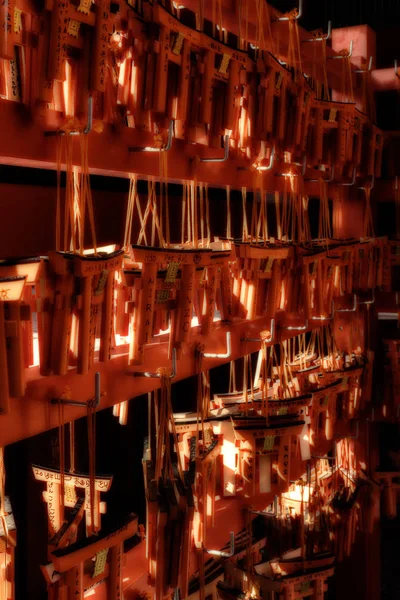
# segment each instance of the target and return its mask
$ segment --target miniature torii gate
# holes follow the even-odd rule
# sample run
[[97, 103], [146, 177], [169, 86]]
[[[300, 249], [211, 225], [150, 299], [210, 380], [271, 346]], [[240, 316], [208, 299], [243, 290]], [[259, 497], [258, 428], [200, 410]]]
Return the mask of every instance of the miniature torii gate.
[[[48, 584], [54, 584], [58, 581], [58, 593], [57, 600], [83, 600], [86, 591], [106, 582], [107, 588], [107, 597], [113, 600], [122, 600], [122, 592], [123, 542], [137, 533], [137, 515], [131, 515], [118, 528], [106, 531], [77, 542], [65, 548], [56, 549], [51, 555], [52, 564], [48, 566]], [[84, 568], [85, 562], [93, 560], [95, 558], [92, 575], [88, 573], [88, 569]]]
[[[60, 509], [61, 505], [61, 478], [60, 471], [56, 469], [47, 468], [36, 465], [32, 465], [33, 474], [36, 480], [46, 482], [48, 488], [43, 493], [43, 498], [47, 505], [48, 517], [50, 529], [50, 537], [60, 529], [61, 525], [61, 513]], [[91, 525], [91, 509], [90, 486], [90, 479], [88, 475], [75, 473], [66, 472], [64, 476], [64, 506], [70, 508], [74, 508], [77, 500], [75, 488], [85, 489], [85, 502], [84, 507], [86, 522], [86, 528], [87, 536]], [[93, 529], [96, 533], [100, 528], [100, 514], [106, 513], [106, 503], [100, 500], [100, 492], [109, 492], [112, 482], [112, 476], [104, 475], [95, 479], [94, 508], [94, 525]]]
[[4, 517], [0, 519], [0, 598], [5, 598], [8, 600], [15, 600], [14, 574], [15, 564], [15, 549], [17, 541], [16, 534], [16, 527], [11, 505], [10, 500], [7, 496], [4, 499]]

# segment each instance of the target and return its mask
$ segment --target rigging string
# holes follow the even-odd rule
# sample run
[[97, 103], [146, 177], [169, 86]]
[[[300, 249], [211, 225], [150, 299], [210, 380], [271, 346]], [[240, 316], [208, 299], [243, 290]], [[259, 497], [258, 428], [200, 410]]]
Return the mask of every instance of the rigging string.
[[61, 524], [64, 520], [65, 504], [65, 434], [64, 411], [64, 406], [61, 400], [58, 403], [58, 415], [59, 425], [58, 429], [59, 449], [60, 482], [60, 520]]
[[[6, 520], [5, 509], [5, 482], [6, 474], [4, 460], [4, 447], [0, 447], [0, 518], [3, 528], [5, 541], [4, 546], [4, 563], [3, 594], [3, 598], [6, 599], [7, 597], [7, 553], [9, 537], [8, 528]], [[0, 552], [2, 549], [0, 547]]]
[[69, 470], [71, 474], [75, 472], [75, 430], [74, 421], [69, 422], [69, 438], [70, 460], [70, 466]]
[[327, 193], [327, 185], [324, 179], [321, 177], [319, 181], [320, 185], [320, 202], [319, 219], [318, 238], [328, 243], [328, 240], [332, 237], [330, 221], [329, 209], [329, 205]]
[[246, 208], [247, 194], [247, 189], [246, 187], [242, 187], [242, 241], [244, 242], [248, 241], [249, 236], [248, 231], [248, 227], [247, 212]]
[[227, 210], [227, 214], [226, 235], [229, 240], [230, 239], [232, 238], [231, 219], [231, 204], [230, 189], [230, 185], [226, 186], [226, 194]]
[[303, 75], [300, 45], [300, 40], [298, 27], [297, 18], [296, 19], [298, 13], [297, 9], [295, 9], [285, 15], [288, 17], [289, 29], [289, 37], [288, 54], [287, 58], [288, 64], [293, 68], [294, 74], [294, 80], [296, 81], [303, 76]]
[[372, 214], [370, 198], [371, 192], [371, 187], [367, 186], [365, 189], [365, 209], [364, 213], [363, 232], [363, 237], [365, 238], [370, 237], [374, 238], [374, 228]]
[[89, 529], [91, 535], [96, 534], [97, 532], [97, 525], [95, 522], [95, 490], [96, 468], [95, 462], [96, 460], [96, 416], [95, 399], [94, 399], [87, 402], [87, 420], [88, 442], [89, 466], [89, 480], [90, 502], [90, 521], [91, 525]]

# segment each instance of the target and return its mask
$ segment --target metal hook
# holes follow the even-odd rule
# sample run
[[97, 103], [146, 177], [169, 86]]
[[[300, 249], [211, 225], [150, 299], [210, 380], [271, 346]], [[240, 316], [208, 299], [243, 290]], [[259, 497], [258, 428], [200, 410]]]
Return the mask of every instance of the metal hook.
[[259, 511], [250, 509], [249, 511], [251, 514], [255, 514], [260, 515], [266, 517], [276, 517], [278, 513], [278, 497], [279, 496], [275, 495], [273, 504], [274, 508], [273, 512], [269, 511]]
[[[302, 15], [303, 9], [303, 1], [301, 0], [299, 0], [298, 13], [295, 17], [296, 20], [300, 19]], [[280, 17], [275, 20], [277, 21], [289, 21], [289, 17]]]
[[354, 436], [342, 436], [339, 434], [335, 436], [336, 438], [341, 439], [358, 439], [359, 435], [359, 423], [357, 419], [356, 424], [356, 435]]
[[336, 309], [333, 302], [333, 307], [336, 313], [337, 312], [355, 312], [357, 308], [357, 297], [355, 293], [353, 296], [354, 299], [353, 304], [353, 308], [349, 309]]
[[271, 152], [270, 157], [270, 161], [268, 166], [259, 166], [255, 168], [259, 171], [266, 171], [271, 170], [274, 164], [275, 156], [275, 146], [273, 146]]
[[[87, 123], [85, 127], [82, 132], [78, 131], [74, 131], [68, 132], [68, 136], [69, 135], [78, 135], [82, 134], [86, 135], [90, 133], [92, 129], [93, 119], [93, 100], [92, 96], [88, 96], [88, 106]], [[59, 135], [66, 135], [67, 133], [64, 131], [56, 130], [58, 131], [47, 131], [43, 134], [47, 137]]]
[[374, 187], [375, 175], [373, 174], [371, 178], [371, 181], [369, 186], [360, 187], [356, 188], [359, 189], [366, 190], [368, 187], [371, 191]]
[[352, 181], [350, 182], [339, 182], [339, 185], [346, 186], [352, 186], [355, 184], [356, 178], [356, 168], [355, 166], [353, 170]]
[[226, 344], [227, 352], [223, 354], [211, 353], [203, 353], [203, 357], [208, 358], [230, 358], [231, 356], [231, 332], [227, 330], [226, 335]]
[[51, 404], [58, 404], [74, 406], [78, 406], [87, 408], [90, 403], [94, 400], [93, 406], [96, 408], [100, 405], [101, 392], [100, 389], [100, 373], [96, 371], [95, 376], [95, 394], [94, 398], [86, 402], [82, 402], [70, 400], [66, 400], [57, 398], [52, 398], [50, 401]]
[[224, 156], [221, 158], [200, 158], [200, 162], [209, 162], [218, 163], [225, 162], [229, 157], [229, 135], [225, 135], [224, 138]]
[[300, 484], [309, 485], [311, 484], [311, 467], [310, 463], [307, 463], [306, 468], [306, 481], [304, 482], [301, 477], [297, 480], [290, 480], [290, 483], [293, 484], [302, 485]]
[[336, 442], [334, 442], [333, 449], [333, 456], [331, 457], [326, 454], [322, 455], [312, 455], [311, 458], [320, 460], [321, 459], [327, 460], [330, 461], [336, 461], [337, 457], [336, 446]]
[[[331, 167], [331, 177], [328, 179], [324, 179], [325, 184], [326, 183], [330, 183], [334, 180], [335, 170], [335, 166], [334, 163]], [[319, 179], [306, 179], [305, 182], [319, 182]]]
[[[174, 347], [172, 350], [172, 370], [170, 376], [169, 374], [169, 379], [172, 379], [176, 377], [177, 370], [176, 357], [176, 350]], [[130, 373], [134, 376], [142, 376], [148, 378], [161, 378], [161, 374], [157, 373], [145, 372], [132, 372], [134, 373]]]
[[284, 326], [283, 329], [288, 330], [304, 331], [308, 329], [308, 319], [305, 320], [305, 325], [303, 326]]
[[167, 143], [164, 148], [152, 147], [130, 147], [128, 152], [166, 152], [170, 150], [172, 146], [172, 142], [174, 129], [174, 121], [171, 119], [169, 123], [168, 130], [168, 134]]
[[211, 555], [225, 558], [229, 558], [233, 556], [234, 555], [235, 543], [235, 536], [234, 532], [230, 532], [229, 552], [225, 552], [221, 550], [210, 550], [206, 549], [203, 544], [203, 549], [206, 553]]
[[369, 61], [368, 68], [366, 69], [361, 69], [355, 70], [352, 72], [357, 73], [366, 73], [371, 71], [372, 69], [373, 56], [371, 54]]
[[368, 301], [359, 301], [358, 299], [358, 304], [361, 305], [369, 305], [374, 304], [375, 300], [375, 290], [373, 287], [372, 292], [372, 299]]
[[323, 321], [332, 320], [333, 318], [333, 314], [332, 316], [327, 316], [313, 317], [309, 318], [312, 320], [319, 321]]
[[342, 55], [338, 54], [338, 55], [326, 57], [329, 59], [339, 59], [350, 58], [352, 57], [353, 49], [353, 39], [352, 41], [351, 39], [349, 49], [349, 53], [346, 55]]
[[240, 341], [249, 342], [260, 342], [264, 341], [268, 343], [272, 342], [274, 338], [275, 328], [275, 319], [271, 317], [270, 336], [265, 338], [258, 337], [260, 338], [249, 338], [245, 337]]
[[397, 59], [394, 59], [394, 66], [395, 76], [399, 78], [400, 78], [400, 75], [398, 71], [398, 63]]
[[[305, 171], [306, 173], [307, 163], [307, 157], [305, 154], [301, 163], [297, 162], [293, 162], [292, 164], [297, 166], [301, 166], [302, 168], [301, 174], [304, 178]], [[275, 176], [282, 177], [290, 176], [289, 175], [289, 173], [275, 173]], [[292, 176], [296, 176], [299, 174], [297, 173], [293, 173]]]
[[328, 24], [328, 30], [327, 34], [320, 37], [310, 38], [311, 39], [302, 40], [302, 43], [308, 42], [312, 42], [328, 40], [331, 38], [332, 30], [332, 23], [329, 19]]

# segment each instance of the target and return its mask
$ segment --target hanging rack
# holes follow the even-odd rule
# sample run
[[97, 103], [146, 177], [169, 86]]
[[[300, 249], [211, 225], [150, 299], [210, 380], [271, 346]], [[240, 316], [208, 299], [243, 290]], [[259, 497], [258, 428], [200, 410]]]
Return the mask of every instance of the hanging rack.
[[93, 100], [92, 96], [88, 96], [88, 100], [87, 123], [85, 127], [82, 132], [76, 131], [66, 132], [62, 130], [52, 131], [45, 131], [44, 134], [47, 138], [48, 137], [59, 135], [78, 135], [82, 134], [87, 135], [91, 132], [93, 123]]
[[326, 57], [329, 59], [341, 59], [350, 58], [352, 57], [353, 49], [353, 40], [350, 40], [349, 51], [347, 55], [342, 55], [340, 54], [332, 56]]
[[329, 19], [328, 24], [328, 31], [326, 35], [323, 35], [319, 37], [309, 38], [310, 39], [301, 40], [301, 43], [315, 42], [320, 41], [328, 40], [331, 38], [332, 30], [332, 23]]
[[303, 481], [302, 477], [301, 477], [297, 480], [290, 480], [291, 485], [292, 484], [301, 485], [310, 485], [311, 483], [311, 467], [310, 463], [307, 463], [306, 468], [306, 481]]
[[353, 436], [351, 436], [347, 435], [343, 436], [339, 434], [335, 435], [335, 438], [340, 439], [358, 439], [359, 435], [359, 423], [357, 419], [356, 424], [356, 434]]
[[174, 129], [174, 122], [171, 118], [168, 128], [168, 132], [167, 143], [164, 148], [152, 147], [129, 147], [129, 152], [167, 152], [171, 149]]
[[[293, 165], [300, 166], [302, 167], [301, 175], [304, 176], [307, 166], [307, 157], [305, 154], [301, 163], [297, 162], [290, 163]], [[275, 176], [282, 177], [286, 177], [290, 175], [289, 173], [275, 173]], [[292, 176], [297, 176], [298, 174], [293, 172]]]
[[234, 555], [235, 545], [235, 536], [234, 532], [230, 531], [229, 553], [221, 550], [210, 550], [206, 549], [203, 544], [203, 549], [206, 553], [211, 555], [225, 558], [229, 558], [233, 556]]
[[349, 309], [336, 309], [333, 302], [333, 305], [335, 312], [356, 312], [358, 304], [357, 302], [357, 298], [356, 294], [353, 294], [353, 308]]
[[[335, 170], [335, 166], [334, 163], [331, 167], [331, 177], [328, 179], [324, 179], [325, 184], [326, 183], [330, 183], [334, 180]], [[305, 179], [305, 182], [319, 182], [319, 179]]]
[[[299, 0], [298, 11], [297, 15], [294, 18], [297, 20], [301, 18], [303, 10], [303, 0]], [[289, 17], [279, 17], [274, 20], [276, 21], [289, 21]]]
[[372, 68], [373, 58], [372, 54], [369, 59], [368, 68], [366, 69], [359, 69], [352, 71], [355, 73], [359, 73], [363, 74], [364, 73], [371, 72]]
[[[170, 380], [171, 379], [175, 378], [177, 373], [176, 351], [175, 347], [172, 350], [172, 369], [171, 373], [169, 376]], [[158, 373], [146, 372], [134, 372], [129, 374], [136, 376], [142, 376], [148, 378], [161, 378], [162, 375]]]
[[250, 509], [248, 511], [252, 514], [261, 515], [261, 516], [273, 518], [277, 516], [278, 512], [278, 497], [279, 496], [275, 495], [273, 504], [274, 506], [274, 510], [272, 511], [261, 511]]
[[204, 162], [221, 163], [227, 161], [229, 157], [229, 140], [230, 136], [225, 134], [224, 139], [224, 156], [221, 158], [199, 158], [200, 162]]
[[206, 358], [230, 358], [231, 356], [231, 332], [227, 330], [226, 335], [226, 346], [227, 350], [226, 353], [221, 354], [213, 353], [207, 353], [203, 352], [203, 357]]
[[[266, 171], [271, 170], [274, 164], [275, 156], [275, 146], [273, 146], [271, 152], [270, 157], [270, 161], [268, 166], [258, 166], [257, 165], [256, 170], [261, 171]], [[265, 144], [263, 141], [262, 144], [264, 144], [264, 159], [265, 157]]]
[[353, 168], [352, 181], [350, 182], [339, 182], [339, 185], [346, 186], [352, 186], [355, 184], [356, 178], [356, 167]]
[[265, 338], [257, 337], [259, 338], [251, 338], [245, 337], [240, 341], [247, 342], [261, 342], [265, 341], [265, 342], [269, 343], [273, 342], [274, 338], [275, 330], [275, 320], [273, 317], [271, 320], [270, 332], [270, 336]]
[[282, 327], [283, 329], [288, 330], [304, 331], [308, 329], [308, 319], [306, 319], [305, 322], [304, 326], [286, 326]]
[[375, 175], [372, 175], [370, 185], [368, 186], [358, 187], [357, 189], [367, 190], [365, 189], [369, 188], [371, 191], [374, 187], [375, 177]]
[[85, 407], [86, 408], [92, 403], [96, 409], [100, 404], [101, 393], [100, 388], [100, 373], [96, 371], [95, 376], [95, 394], [93, 398], [85, 402], [76, 401], [59, 398], [52, 398], [50, 401], [51, 404], [60, 404], [64, 405]]

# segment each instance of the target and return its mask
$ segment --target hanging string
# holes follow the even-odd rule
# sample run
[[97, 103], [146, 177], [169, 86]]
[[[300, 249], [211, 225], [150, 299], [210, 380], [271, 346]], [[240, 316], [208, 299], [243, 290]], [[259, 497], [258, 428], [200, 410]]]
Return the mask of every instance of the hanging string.
[[69, 438], [70, 460], [70, 466], [69, 470], [71, 474], [75, 472], [75, 430], [74, 421], [69, 422]]
[[327, 241], [332, 237], [330, 220], [329, 209], [329, 205], [327, 191], [327, 185], [324, 179], [320, 178], [319, 182], [320, 192], [320, 201], [319, 218], [318, 239]]
[[230, 185], [226, 186], [226, 194], [227, 210], [227, 214], [226, 235], [229, 240], [230, 239], [232, 238], [231, 221], [231, 211], [230, 190]]
[[56, 155], [57, 181], [56, 211], [56, 251], [61, 251], [61, 163], [62, 157], [63, 139], [65, 139], [65, 136], [59, 135], [57, 136]]
[[374, 227], [372, 214], [370, 198], [371, 193], [371, 189], [369, 186], [365, 188], [365, 209], [364, 213], [363, 232], [363, 238], [374, 237]]
[[8, 528], [6, 519], [5, 504], [5, 484], [6, 474], [4, 460], [4, 447], [0, 447], [0, 518], [3, 529], [5, 541], [4, 556], [4, 567], [3, 590], [2, 595], [4, 599], [7, 599], [7, 578], [6, 574], [7, 564], [7, 552], [9, 537]]
[[95, 401], [94, 400], [87, 402], [87, 420], [88, 442], [89, 466], [89, 481], [90, 503], [90, 515], [91, 527], [89, 528], [91, 535], [95, 534], [97, 531], [97, 527], [95, 521], [95, 491], [96, 469], [96, 414]]
[[65, 435], [64, 412], [64, 406], [61, 400], [58, 404], [58, 415], [59, 425], [58, 430], [59, 452], [60, 483], [60, 518], [61, 524], [64, 520], [65, 504]]
[[288, 13], [287, 12], [289, 27], [289, 37], [288, 54], [287, 58], [288, 64], [293, 68], [294, 72], [294, 77], [295, 81], [302, 77], [303, 72], [302, 67], [301, 50], [299, 33], [297, 19], [296, 17], [298, 13], [297, 9], [296, 9]]

